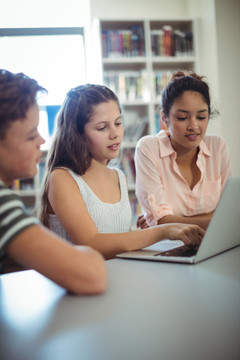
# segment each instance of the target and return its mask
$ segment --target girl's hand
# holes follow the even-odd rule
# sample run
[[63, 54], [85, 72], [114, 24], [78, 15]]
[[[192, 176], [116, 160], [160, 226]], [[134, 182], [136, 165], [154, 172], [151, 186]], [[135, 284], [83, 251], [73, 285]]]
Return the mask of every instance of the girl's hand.
[[186, 246], [187, 245], [195, 246], [200, 244], [205, 232], [202, 228], [197, 225], [186, 224], [180, 223], [173, 223], [169, 224], [159, 225], [164, 227], [164, 231], [166, 231], [165, 236], [165, 238], [172, 240], [182, 240]]
[[143, 214], [142, 214], [138, 216], [137, 223], [137, 228], [139, 228], [144, 229], [149, 227], [149, 226], [146, 221], [146, 219], [145, 219]]

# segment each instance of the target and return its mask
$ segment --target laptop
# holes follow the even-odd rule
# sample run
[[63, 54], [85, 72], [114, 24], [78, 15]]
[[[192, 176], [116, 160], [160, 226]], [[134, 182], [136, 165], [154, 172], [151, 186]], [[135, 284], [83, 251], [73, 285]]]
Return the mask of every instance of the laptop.
[[235, 176], [228, 179], [224, 188], [219, 202], [208, 227], [199, 247], [198, 248], [188, 247], [180, 240], [172, 241], [166, 239], [140, 250], [122, 253], [117, 255], [118, 258], [133, 259], [159, 261], [185, 263], [194, 264], [221, 253], [225, 251], [240, 245], [240, 176]]

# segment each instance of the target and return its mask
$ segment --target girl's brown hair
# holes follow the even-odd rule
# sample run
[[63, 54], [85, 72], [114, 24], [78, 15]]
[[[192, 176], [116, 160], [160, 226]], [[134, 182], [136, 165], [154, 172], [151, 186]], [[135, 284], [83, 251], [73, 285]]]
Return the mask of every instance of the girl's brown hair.
[[38, 217], [45, 226], [49, 226], [48, 219], [48, 213], [47, 209], [48, 205], [48, 191], [50, 174], [55, 168], [64, 167], [70, 169], [79, 175], [83, 175], [91, 164], [92, 158], [88, 148], [84, 133], [85, 124], [89, 121], [94, 112], [94, 106], [104, 102], [115, 101], [118, 105], [120, 110], [119, 101], [115, 94], [108, 88], [102, 85], [86, 84], [74, 88], [69, 91], [59, 112], [57, 118], [57, 122], [53, 141], [47, 157], [42, 187], [40, 197], [37, 206]]

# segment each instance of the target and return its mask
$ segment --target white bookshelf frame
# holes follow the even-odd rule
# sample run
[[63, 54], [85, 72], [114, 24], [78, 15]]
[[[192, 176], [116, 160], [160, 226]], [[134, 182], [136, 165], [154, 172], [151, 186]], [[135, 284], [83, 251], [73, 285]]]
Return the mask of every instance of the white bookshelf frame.
[[[127, 101], [123, 101], [122, 105], [126, 108], [132, 106], [145, 106], [148, 119], [148, 134], [153, 134], [156, 132], [155, 115], [157, 105], [159, 105], [160, 100], [156, 98], [153, 80], [154, 72], [163, 66], [163, 70], [191, 70], [198, 71], [198, 40], [197, 27], [198, 20], [193, 18], [169, 19], [160, 19], [131, 19], [113, 19], [98, 19], [100, 41], [101, 43], [101, 34], [102, 30], [122, 30], [133, 24], [142, 24], [144, 31], [145, 55], [137, 57], [120, 57], [122, 56], [105, 58], [100, 54], [102, 65], [102, 73], [109, 71], [109, 66], [116, 71], [119, 71], [129, 65], [133, 69], [134, 64], [138, 70], [140, 65], [146, 70], [147, 76], [147, 80], [149, 91], [149, 101], [139, 100], [131, 102]], [[174, 29], [179, 28], [183, 30], [190, 30], [193, 34], [193, 56], [153, 56], [151, 45], [151, 29], [161, 28], [165, 25], [171, 25]], [[123, 148], [127, 148], [127, 139], [123, 144]], [[131, 185], [130, 191], [134, 191], [134, 186]], [[133, 149], [133, 143], [128, 147]]]

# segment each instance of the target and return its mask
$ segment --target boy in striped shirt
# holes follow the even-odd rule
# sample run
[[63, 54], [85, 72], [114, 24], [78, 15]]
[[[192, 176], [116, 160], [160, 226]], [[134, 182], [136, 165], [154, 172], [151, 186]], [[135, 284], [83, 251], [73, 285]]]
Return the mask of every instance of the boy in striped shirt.
[[0, 70], [0, 268], [4, 271], [4, 263], [6, 258], [10, 258], [28, 268], [35, 269], [61, 286], [77, 294], [91, 294], [103, 292], [106, 286], [106, 271], [103, 257], [96, 251], [87, 247], [73, 246], [63, 241], [41, 225], [38, 220], [31, 215], [24, 206], [19, 197], [8, 188], [15, 179], [33, 177], [36, 173], [41, 154], [40, 146], [45, 142], [38, 132], [39, 112], [36, 97], [39, 92], [46, 91], [34, 80], [21, 73], [14, 74], [6, 70]]

